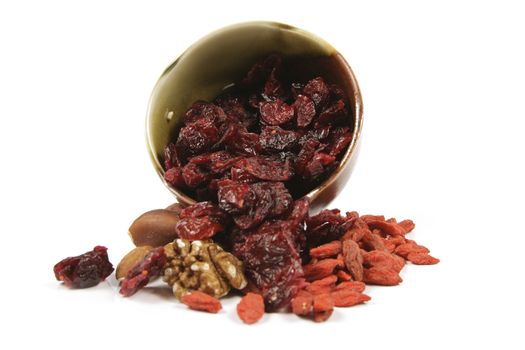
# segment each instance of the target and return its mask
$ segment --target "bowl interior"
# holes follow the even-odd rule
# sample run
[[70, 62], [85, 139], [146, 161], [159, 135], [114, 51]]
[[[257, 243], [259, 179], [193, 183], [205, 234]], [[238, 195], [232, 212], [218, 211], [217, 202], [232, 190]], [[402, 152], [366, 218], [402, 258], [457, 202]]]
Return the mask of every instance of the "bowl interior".
[[[164, 182], [162, 165], [163, 149], [177, 133], [185, 111], [197, 100], [212, 100], [222, 92], [224, 88], [241, 79], [255, 62], [271, 53], [280, 53], [284, 59], [298, 61], [297, 69], [287, 72], [290, 78], [302, 81], [321, 75], [330, 83], [335, 83], [345, 89], [353, 116], [360, 115], [360, 97], [356, 82], [347, 63], [337, 51], [323, 40], [305, 31], [279, 23], [267, 22], [249, 22], [226, 27], [210, 34], [197, 42], [189, 48], [163, 72], [152, 93], [147, 118], [147, 142], [153, 164]], [[195, 201], [165, 183], [168, 188], [183, 202], [190, 204]], [[354, 139], [358, 136], [354, 122]], [[351, 144], [345, 158], [349, 156]], [[346, 163], [344, 158], [341, 164]]]

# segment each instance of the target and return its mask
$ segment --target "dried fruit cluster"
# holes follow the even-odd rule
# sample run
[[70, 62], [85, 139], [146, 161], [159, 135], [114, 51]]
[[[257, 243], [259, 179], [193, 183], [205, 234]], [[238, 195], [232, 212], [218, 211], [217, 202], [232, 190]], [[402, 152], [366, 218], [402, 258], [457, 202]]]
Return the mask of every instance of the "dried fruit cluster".
[[112, 265], [109, 261], [107, 253], [107, 248], [102, 246], [96, 246], [93, 250], [85, 253], [78, 256], [66, 258], [54, 265], [54, 273], [57, 280], [61, 281], [67, 286], [73, 288], [86, 288], [94, 286], [109, 276], [114, 270]]
[[370, 284], [391, 286], [399, 284], [402, 280], [399, 274], [405, 265], [405, 260], [420, 265], [437, 264], [439, 260], [429, 255], [428, 249], [404, 237], [416, 227], [411, 220], [405, 220], [398, 223], [394, 218], [386, 220], [384, 216], [370, 215], [359, 216], [356, 212], [347, 213], [343, 218], [337, 210], [324, 210], [318, 214], [307, 219], [307, 235], [311, 242], [315, 242], [309, 250], [310, 262], [303, 266], [304, 275], [309, 284], [295, 296], [292, 302], [292, 311], [297, 315], [311, 318], [317, 322], [324, 321], [330, 317], [334, 307], [349, 307], [369, 301], [370, 297], [362, 293], [365, 289], [365, 284]]
[[[367, 284], [395, 286], [402, 281], [399, 274], [407, 262], [423, 265], [440, 262], [429, 254], [429, 250], [405, 237], [415, 226], [411, 220], [398, 221], [377, 215], [360, 215], [356, 212], [341, 213], [335, 208], [309, 217], [309, 200], [302, 196], [325, 179], [337, 165], [352, 139], [351, 117], [343, 90], [317, 77], [303, 83], [293, 83], [283, 78], [283, 62], [279, 56], [272, 55], [255, 65], [235, 88], [216, 98], [213, 103], [198, 101], [185, 113], [183, 125], [174, 141], [166, 146], [164, 163], [166, 182], [202, 201], [187, 207], [175, 205], [145, 213], [135, 220], [128, 231], [137, 247], [125, 256], [117, 268], [117, 278], [123, 278], [119, 293], [130, 297], [154, 278], [162, 277], [180, 301], [193, 309], [214, 313], [222, 309], [219, 299], [235, 288], [245, 294], [237, 306], [239, 318], [248, 325], [257, 322], [265, 312], [289, 309], [295, 314], [319, 322], [328, 320], [335, 307], [349, 307], [367, 302], [371, 298], [363, 293]], [[88, 287], [97, 284], [113, 271], [104, 247], [96, 247], [94, 251], [78, 257], [66, 259], [55, 266], [56, 278], [71, 286]]]

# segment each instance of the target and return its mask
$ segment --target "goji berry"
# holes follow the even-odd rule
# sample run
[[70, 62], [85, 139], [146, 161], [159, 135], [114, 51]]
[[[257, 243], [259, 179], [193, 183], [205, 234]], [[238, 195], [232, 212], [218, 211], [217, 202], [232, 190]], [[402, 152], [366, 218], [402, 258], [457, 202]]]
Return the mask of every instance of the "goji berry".
[[427, 253], [421, 252], [412, 252], [407, 255], [407, 260], [417, 265], [430, 265], [439, 263], [440, 260], [431, 256]]
[[365, 267], [370, 267], [387, 268], [385, 269], [391, 268], [398, 272], [401, 271], [405, 264], [404, 259], [397, 256], [388, 252], [380, 251], [371, 251], [363, 254], [363, 260]]
[[264, 314], [264, 300], [262, 296], [258, 294], [252, 293], [247, 293], [240, 301], [237, 306], [237, 313], [239, 317], [244, 323], [248, 324], [252, 324], [256, 322], [261, 319]]
[[364, 269], [363, 281], [367, 284], [372, 284], [390, 286], [396, 285], [402, 282], [402, 279], [394, 269], [390, 268], [370, 267], [372, 268]]
[[403, 228], [404, 231], [405, 229], [405, 233], [408, 233], [412, 231], [415, 227], [415, 225], [413, 221], [411, 220], [404, 220], [400, 222], [399, 221], [398, 226], [399, 226]]
[[332, 241], [332, 242], [324, 244], [314, 248], [310, 249], [310, 256], [314, 258], [318, 258], [321, 259], [336, 256], [341, 252], [341, 242], [339, 241]]
[[345, 265], [348, 271], [352, 276], [354, 280], [359, 281], [363, 280], [363, 258], [361, 255], [360, 249], [357, 243], [352, 240], [345, 240], [342, 244], [342, 248], [344, 260]]
[[331, 315], [333, 311], [334, 305], [334, 301], [330, 293], [326, 293], [324, 294], [314, 295], [313, 307], [314, 315], [314, 322], [322, 322], [327, 320]]
[[316, 263], [303, 266], [304, 276], [308, 281], [312, 281], [324, 278], [332, 274], [334, 270], [341, 263], [336, 259], [324, 259]]
[[186, 294], [181, 297], [181, 302], [188, 306], [190, 309], [212, 313], [218, 313], [222, 309], [222, 305], [218, 299], [214, 297], [199, 291], [193, 291]]
[[402, 227], [397, 224], [391, 223], [384, 221], [374, 220], [372, 220], [368, 222], [367, 223], [370, 229], [379, 229], [385, 233], [386, 234], [393, 236], [403, 236], [406, 232]]
[[350, 281], [352, 280], [352, 276], [346, 272], [342, 270], [338, 270], [340, 271], [337, 271], [337, 276], [339, 280], [344, 282], [345, 281]]
[[349, 290], [361, 293], [365, 290], [366, 286], [365, 283], [358, 281], [345, 281], [347, 282], [342, 282], [335, 286], [334, 291], [347, 290]]
[[295, 314], [301, 316], [306, 316], [310, 315], [313, 311], [313, 302], [314, 298], [313, 294], [303, 290], [304, 291], [299, 291], [295, 298], [291, 301], [292, 311]]
[[407, 242], [409, 243], [402, 244], [396, 247], [394, 251], [394, 253], [406, 259], [410, 253], [429, 253], [430, 251], [425, 247], [417, 244], [413, 242]]
[[349, 307], [369, 301], [371, 299], [369, 296], [356, 291], [349, 290], [349, 289], [340, 290], [334, 291], [330, 294], [334, 303], [334, 306], [339, 307]]

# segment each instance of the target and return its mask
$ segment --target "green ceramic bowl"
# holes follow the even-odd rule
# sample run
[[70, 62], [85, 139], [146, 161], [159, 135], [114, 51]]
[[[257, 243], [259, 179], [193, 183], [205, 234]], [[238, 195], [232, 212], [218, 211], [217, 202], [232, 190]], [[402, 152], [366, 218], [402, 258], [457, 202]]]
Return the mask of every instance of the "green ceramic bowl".
[[337, 84], [345, 90], [354, 117], [350, 126], [354, 131], [352, 140], [338, 168], [321, 184], [307, 194], [314, 208], [325, 205], [334, 198], [348, 180], [355, 161], [363, 122], [361, 94], [355, 77], [350, 67], [340, 53], [322, 39], [303, 30], [279, 23], [262, 21], [236, 24], [218, 30], [201, 39], [191, 46], [164, 71], [153, 89], [147, 114], [146, 127], [147, 144], [154, 167], [167, 188], [173, 193], [181, 204], [194, 204], [195, 199], [172, 187], [163, 180], [164, 172], [162, 165], [163, 149], [178, 132], [184, 112], [197, 100], [212, 100], [228, 85], [240, 80], [253, 64], [259, 59], [271, 53], [280, 52], [285, 59], [305, 58], [301, 75], [308, 77], [323, 76], [328, 82]]

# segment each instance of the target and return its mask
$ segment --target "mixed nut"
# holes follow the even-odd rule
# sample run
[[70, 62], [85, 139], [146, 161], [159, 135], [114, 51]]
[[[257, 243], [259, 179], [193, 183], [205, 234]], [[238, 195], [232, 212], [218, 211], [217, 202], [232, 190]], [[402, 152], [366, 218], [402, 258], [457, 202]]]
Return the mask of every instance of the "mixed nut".
[[[360, 215], [356, 212], [341, 214], [339, 210], [323, 210], [315, 215], [309, 216], [309, 201], [304, 195], [328, 177], [338, 164], [352, 139], [352, 115], [342, 89], [319, 76], [302, 83], [286, 81], [286, 65], [278, 55], [272, 55], [255, 64], [240, 83], [217, 98], [213, 103], [198, 101], [185, 113], [183, 125], [174, 141], [166, 146], [164, 159], [165, 179], [169, 184], [201, 201], [186, 208], [178, 204], [145, 213], [136, 219], [129, 228], [129, 234], [136, 247], [125, 256], [117, 266], [116, 277], [121, 282], [120, 293], [124, 296], [131, 296], [159, 276], [172, 290], [176, 298], [193, 309], [215, 313], [221, 310], [220, 298], [235, 290], [244, 295], [236, 308], [240, 319], [247, 324], [257, 322], [265, 312], [290, 310], [297, 315], [319, 322], [329, 319], [335, 307], [351, 307], [371, 300], [364, 292], [367, 284], [396, 285], [403, 282], [399, 274], [407, 261], [416, 264], [434, 264], [440, 261], [429, 255], [429, 250], [405, 237], [416, 227], [411, 220], [398, 221], [378, 215]], [[69, 286], [81, 288], [92, 286], [108, 277], [113, 270], [104, 247], [96, 247], [93, 252], [59, 262], [54, 269], [56, 278]]]

